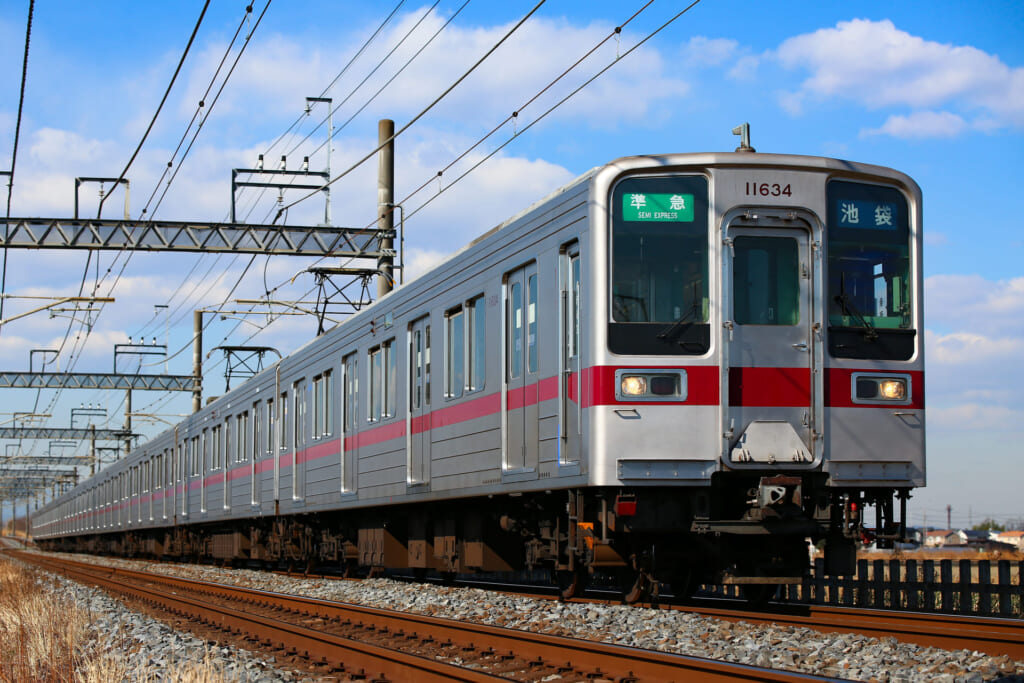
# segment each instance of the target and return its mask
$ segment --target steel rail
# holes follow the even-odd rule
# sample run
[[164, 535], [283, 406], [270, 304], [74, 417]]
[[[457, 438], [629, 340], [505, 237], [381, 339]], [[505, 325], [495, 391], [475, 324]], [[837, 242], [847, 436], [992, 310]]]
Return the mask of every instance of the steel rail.
[[[208, 609], [206, 620], [240, 632], [249, 633], [263, 643], [307, 653], [310, 659], [358, 666], [369, 671], [381, 671], [397, 680], [459, 680], [474, 681], [511, 680], [490, 674], [387, 649], [253, 613], [254, 607], [269, 608], [302, 616], [302, 620], [321, 619], [330, 624], [353, 625], [365, 631], [389, 634], [396, 639], [454, 643], [467, 653], [489, 653], [524, 660], [534, 667], [550, 666], [566, 672], [576, 672], [578, 679], [607, 678], [624, 683], [647, 681], [672, 681], [719, 682], [743, 680], [770, 683], [837, 680], [830, 678], [608, 644], [301, 597], [52, 558], [32, 553], [18, 555], [23, 559], [84, 580], [99, 583], [113, 591], [129, 591], [167, 609], [187, 609], [196, 614]], [[245, 605], [240, 609], [218, 606], [180, 594], [187, 591], [240, 601]], [[405, 669], [396, 673], [375, 657], [396, 658]], [[142, 581], [151, 587], [119, 588], [121, 582]], [[442, 671], [442, 679], [426, 678]], [[187, 607], [175, 606], [180, 601]]]
[[808, 605], [801, 614], [793, 611], [801, 607], [785, 606], [778, 611], [766, 612], [739, 611], [719, 608], [689, 607], [684, 609], [698, 614], [729, 620], [803, 627], [822, 632], [854, 632], [879, 638], [892, 637], [898, 641], [951, 650], [966, 649], [975, 650], [996, 656], [1006, 655], [1016, 660], [1024, 660], [1024, 620], [1013, 619], [857, 608]]

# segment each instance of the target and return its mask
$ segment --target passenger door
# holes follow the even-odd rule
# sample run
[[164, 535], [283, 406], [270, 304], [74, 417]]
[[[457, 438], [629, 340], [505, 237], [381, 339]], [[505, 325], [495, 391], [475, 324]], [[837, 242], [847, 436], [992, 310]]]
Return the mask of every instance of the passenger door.
[[580, 358], [581, 354], [581, 263], [578, 244], [572, 244], [562, 254], [561, 320], [562, 338], [562, 354], [560, 391], [561, 411], [561, 436], [559, 464], [563, 465], [576, 463], [580, 461], [582, 419]]
[[503, 402], [506, 429], [504, 471], [511, 473], [519, 471], [534, 472], [538, 461], [538, 369], [539, 361], [538, 334], [538, 288], [536, 263], [531, 264], [507, 274], [504, 284], [505, 309], [506, 313], [504, 329], [505, 380]]
[[409, 332], [409, 406], [407, 422], [408, 446], [407, 481], [408, 485], [420, 485], [428, 483], [430, 478], [431, 438], [430, 406], [431, 398], [431, 343], [429, 317], [425, 317], [411, 324]]
[[726, 383], [724, 391], [725, 432], [731, 436], [724, 458], [731, 467], [812, 466], [821, 453], [815, 442], [816, 422], [821, 419], [822, 374], [813, 370], [821, 365], [821, 326], [816, 317], [815, 294], [815, 251], [811, 247], [812, 226], [802, 220], [747, 217], [737, 217], [728, 226], [723, 262], [726, 268], [724, 280], [728, 293], [724, 324]]

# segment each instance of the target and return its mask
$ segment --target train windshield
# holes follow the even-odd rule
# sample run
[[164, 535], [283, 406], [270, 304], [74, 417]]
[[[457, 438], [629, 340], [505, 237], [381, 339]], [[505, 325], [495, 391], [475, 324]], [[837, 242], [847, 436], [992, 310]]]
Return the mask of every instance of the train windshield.
[[842, 181], [831, 181], [828, 186], [828, 275], [829, 347], [833, 356], [854, 358], [907, 359], [912, 355], [914, 346], [908, 205], [904, 195], [896, 188]]
[[667, 355], [702, 354], [709, 349], [708, 220], [708, 183], [703, 176], [630, 177], [618, 183], [612, 193], [611, 266], [611, 305], [609, 327], [609, 347], [615, 353]]

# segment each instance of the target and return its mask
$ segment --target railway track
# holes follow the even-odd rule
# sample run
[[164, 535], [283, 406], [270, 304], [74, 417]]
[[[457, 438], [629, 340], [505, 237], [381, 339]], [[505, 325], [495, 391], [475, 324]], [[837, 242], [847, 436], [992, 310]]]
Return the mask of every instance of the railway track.
[[502, 628], [235, 587], [19, 552], [21, 559], [80, 582], [89, 583], [161, 611], [183, 617], [245, 642], [248, 649], [267, 649], [301, 658], [319, 671], [376, 681], [551, 681], [615, 681], [619, 683], [639, 683], [643, 681], [822, 681], [835, 679]]
[[[773, 604], [762, 610], [751, 611], [745, 602], [735, 600], [697, 599], [689, 603], [678, 603], [668, 599], [660, 603], [638, 602], [637, 608], [662, 608], [675, 609], [734, 622], [767, 623], [812, 629], [821, 632], [852, 632], [879, 638], [891, 637], [901, 642], [950, 650], [968, 649], [996, 656], [1008, 656], [1015, 660], [1024, 660], [1024, 620], [999, 618], [815, 605]], [[568, 601], [614, 604], [615, 598], [599, 597], [596, 592]], [[538, 591], [521, 593], [534, 598], [556, 600], [556, 596]], [[495, 583], [490, 589], [503, 590]]]

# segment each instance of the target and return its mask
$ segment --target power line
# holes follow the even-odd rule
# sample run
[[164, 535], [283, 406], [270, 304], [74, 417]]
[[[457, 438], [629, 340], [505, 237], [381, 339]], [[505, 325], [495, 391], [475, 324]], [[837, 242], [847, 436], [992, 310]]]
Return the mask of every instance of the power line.
[[[5, 235], [8, 228], [6, 220], [10, 218], [10, 213], [17, 155], [24, 101], [32, 23], [34, 11], [34, 0], [30, 0], [28, 14], [19, 100], [12, 156], [11, 167], [9, 174], [8, 192], [5, 217]], [[6, 271], [8, 251], [6, 246], [3, 251], [2, 268], [0, 268], [0, 294], [6, 293]], [[0, 319], [3, 318], [4, 297], [0, 296]]]

